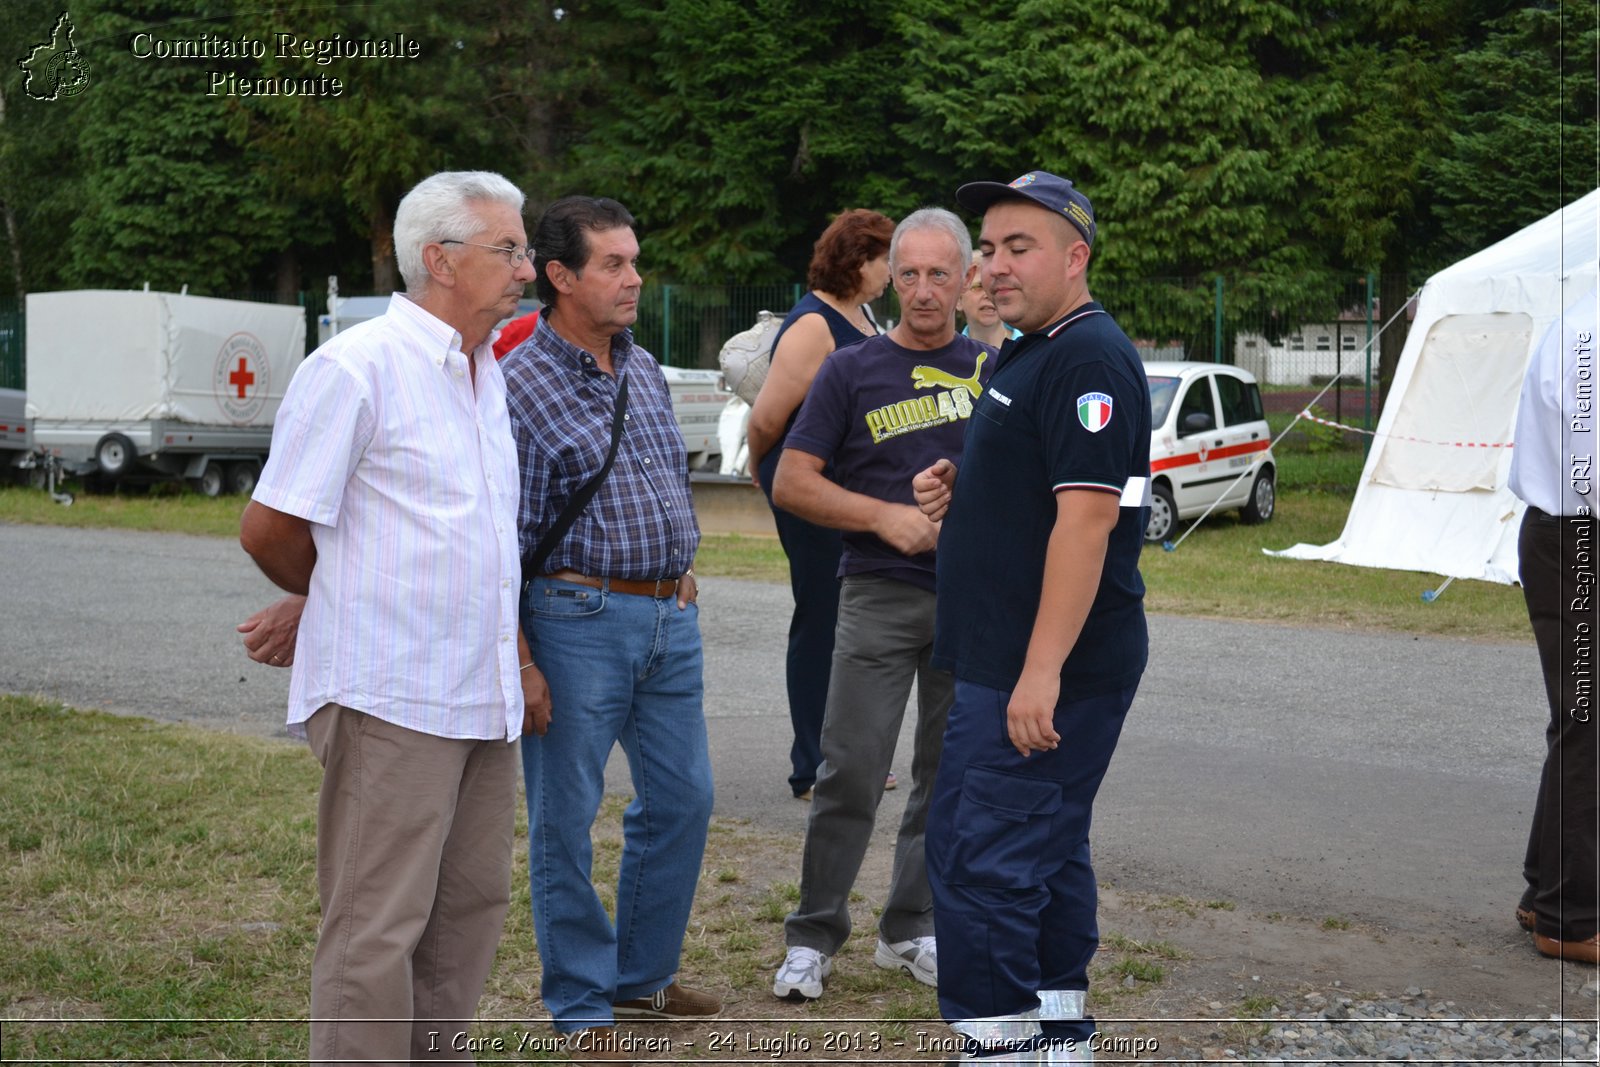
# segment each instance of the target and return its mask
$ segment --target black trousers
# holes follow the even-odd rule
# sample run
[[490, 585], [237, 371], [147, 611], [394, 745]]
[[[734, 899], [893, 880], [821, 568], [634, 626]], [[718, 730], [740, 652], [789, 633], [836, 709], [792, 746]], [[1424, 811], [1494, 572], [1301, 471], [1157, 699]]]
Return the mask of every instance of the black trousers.
[[1600, 809], [1600, 762], [1596, 740], [1600, 669], [1600, 588], [1596, 588], [1600, 551], [1595, 518], [1557, 518], [1528, 507], [1519, 535], [1520, 576], [1541, 663], [1551, 716], [1546, 732], [1547, 748], [1524, 866], [1527, 887], [1521, 906], [1534, 909], [1538, 934], [1561, 940], [1584, 940], [1595, 935], [1600, 914], [1600, 871], [1597, 866], [1597, 813]]
[[[820, 742], [830, 679], [840, 593], [838, 573], [843, 546], [841, 532], [813, 524], [773, 505], [775, 524], [789, 564], [794, 610], [789, 631], [786, 664], [786, 681], [793, 735], [789, 784], [796, 797], [812, 788], [822, 759]], [[766, 455], [760, 466], [760, 482], [771, 504], [771, 487], [782, 449], [781, 444]]]

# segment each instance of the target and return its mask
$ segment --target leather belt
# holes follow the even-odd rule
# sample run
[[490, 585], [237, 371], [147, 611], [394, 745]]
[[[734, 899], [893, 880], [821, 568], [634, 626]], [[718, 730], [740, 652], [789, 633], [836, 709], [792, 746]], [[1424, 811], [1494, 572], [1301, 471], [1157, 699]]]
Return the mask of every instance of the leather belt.
[[662, 599], [676, 595], [680, 578], [665, 578], [654, 580], [642, 580], [588, 576], [569, 569], [548, 573], [546, 577], [599, 589], [608, 589], [614, 592]]

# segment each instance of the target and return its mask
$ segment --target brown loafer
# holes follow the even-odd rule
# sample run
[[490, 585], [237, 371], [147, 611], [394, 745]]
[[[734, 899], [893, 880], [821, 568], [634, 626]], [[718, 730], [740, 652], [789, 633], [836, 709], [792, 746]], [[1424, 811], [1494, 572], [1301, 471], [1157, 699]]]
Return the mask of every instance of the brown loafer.
[[612, 1006], [615, 1015], [670, 1020], [690, 1020], [716, 1018], [722, 1010], [722, 1002], [712, 994], [687, 988], [675, 981], [647, 997], [617, 1002]]
[[1533, 909], [1529, 908], [1518, 907], [1515, 912], [1516, 920], [1519, 926], [1526, 931], [1533, 932], [1535, 928], [1536, 917]]
[[1536, 949], [1544, 956], [1592, 964], [1600, 963], [1600, 932], [1584, 940], [1558, 940], [1535, 933], [1534, 940]]
[[590, 1027], [569, 1033], [565, 1040], [565, 1047], [573, 1063], [583, 1064], [606, 1064], [612, 1067], [630, 1067], [629, 1053], [623, 1050], [614, 1027]]

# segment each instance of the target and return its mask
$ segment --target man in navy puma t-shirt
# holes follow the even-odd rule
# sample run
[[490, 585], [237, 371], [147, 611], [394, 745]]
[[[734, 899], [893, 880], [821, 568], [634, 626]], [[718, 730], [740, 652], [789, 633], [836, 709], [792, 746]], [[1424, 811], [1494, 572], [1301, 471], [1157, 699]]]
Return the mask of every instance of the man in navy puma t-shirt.
[[843, 530], [840, 603], [821, 743], [822, 756], [804, 844], [799, 905], [784, 923], [788, 954], [774, 981], [774, 995], [787, 999], [820, 997], [835, 954], [850, 935], [848, 900], [865, 854], [914, 678], [919, 692], [911, 793], [900, 827], [890, 891], [881, 913], [875, 963], [933, 986], [938, 974], [931, 896], [923, 856], [923, 833], [951, 695], [950, 674], [931, 667], [937, 528], [914, 504], [911, 477], [940, 457], [957, 454], [995, 352], [954, 332], [954, 311], [970, 274], [971, 238], [964, 224], [948, 211], [929, 209], [914, 213], [899, 225], [890, 244], [890, 268], [904, 316], [892, 332], [833, 352], [822, 365], [785, 443], [772, 490], [775, 504], [814, 523]]

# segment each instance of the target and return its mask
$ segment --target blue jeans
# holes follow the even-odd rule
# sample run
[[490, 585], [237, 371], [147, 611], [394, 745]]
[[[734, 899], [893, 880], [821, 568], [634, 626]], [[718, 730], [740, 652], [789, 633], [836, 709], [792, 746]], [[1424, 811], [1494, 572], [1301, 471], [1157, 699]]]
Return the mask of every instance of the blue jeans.
[[[702, 650], [696, 604], [680, 611], [675, 600], [614, 593], [547, 578], [533, 580], [523, 600], [522, 622], [534, 659], [550, 684], [553, 717], [547, 735], [523, 737], [522, 748], [529, 816], [531, 905], [543, 967], [542, 996], [559, 1032], [613, 1022], [612, 1003], [646, 996], [668, 985], [675, 975], [702, 859], [714, 793], [703, 709]], [[624, 840], [613, 925], [591, 883], [592, 851], [590, 832], [602, 799], [605, 763], [614, 743], [623, 745], [636, 795], [624, 814]]]
[[[1093, 801], [1110, 761], [1137, 687], [1080, 700], [1061, 699], [1052, 722], [1061, 739], [1058, 748], [1021, 757], [1008, 740], [1006, 714], [1010, 693], [957, 679], [926, 831], [926, 851], [940, 959], [938, 992], [942, 1014], [952, 1021], [1015, 1015], [1041, 1007], [1040, 992], [1086, 991], [1088, 967], [1098, 946], [1096, 883], [1090, 861], [1089, 834]], [[1093, 1018], [1053, 1018], [1047, 1013], [1041, 1024], [1045, 1037], [1087, 1042], [1094, 1031]]]

